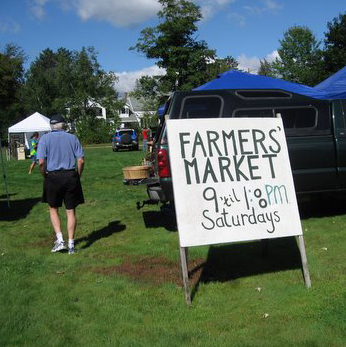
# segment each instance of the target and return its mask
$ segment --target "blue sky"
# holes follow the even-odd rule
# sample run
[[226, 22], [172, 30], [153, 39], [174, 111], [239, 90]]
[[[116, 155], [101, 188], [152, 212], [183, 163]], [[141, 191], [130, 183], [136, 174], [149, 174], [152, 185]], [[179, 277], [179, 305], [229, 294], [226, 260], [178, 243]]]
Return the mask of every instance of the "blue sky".
[[[129, 47], [135, 45], [143, 28], [157, 25], [156, 14], [160, 7], [157, 0], [0, 0], [0, 50], [6, 43], [14, 43], [23, 48], [28, 57], [27, 67], [37, 58], [40, 52], [46, 48], [56, 49], [62, 47], [72, 50], [79, 50], [84, 46], [94, 46], [99, 53], [98, 60], [104, 70], [116, 72], [120, 79], [116, 87], [120, 91], [128, 91], [133, 87], [135, 79], [144, 74], [154, 74], [159, 73], [154, 60], [149, 60], [135, 52], [129, 51]], [[274, 57], [285, 30], [294, 25], [304, 25], [311, 29], [319, 40], [324, 40], [324, 33], [327, 29], [327, 22], [331, 21], [341, 13], [346, 13], [346, 0], [192, 0], [201, 7], [204, 18], [199, 24], [198, 39], [205, 40], [211, 48], [216, 50], [219, 57], [230, 55], [238, 60], [242, 68], [255, 72], [259, 65], [259, 59], [266, 57], [269, 61]]]

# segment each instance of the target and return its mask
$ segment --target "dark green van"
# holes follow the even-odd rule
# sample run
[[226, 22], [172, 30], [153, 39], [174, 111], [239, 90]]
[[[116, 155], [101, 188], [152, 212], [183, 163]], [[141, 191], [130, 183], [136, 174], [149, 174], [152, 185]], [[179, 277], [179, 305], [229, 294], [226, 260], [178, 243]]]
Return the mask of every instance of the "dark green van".
[[148, 185], [148, 194], [151, 200], [165, 202], [173, 201], [172, 181], [170, 176], [169, 151], [166, 134], [165, 119], [210, 118], [211, 123], [214, 118], [231, 117], [263, 117], [263, 121], [269, 117], [281, 117], [284, 125], [295, 186], [297, 194], [324, 192], [334, 192], [346, 190], [346, 100], [321, 100], [281, 90], [247, 90], [212, 90], [185, 92], [177, 92], [173, 94], [165, 110], [165, 115], [162, 120], [154, 143], [156, 177], [155, 182]]

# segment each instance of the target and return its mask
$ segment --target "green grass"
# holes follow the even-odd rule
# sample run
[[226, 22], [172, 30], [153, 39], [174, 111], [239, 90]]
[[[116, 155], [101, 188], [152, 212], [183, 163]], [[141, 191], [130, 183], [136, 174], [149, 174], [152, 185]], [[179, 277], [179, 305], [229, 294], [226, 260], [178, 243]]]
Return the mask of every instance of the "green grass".
[[345, 260], [346, 214], [345, 202], [320, 200], [311, 205], [300, 205], [312, 285], [311, 289], [305, 289], [301, 271], [299, 254], [294, 238], [269, 240], [269, 257], [261, 256], [261, 242], [254, 242], [208, 247], [197, 247], [189, 249], [189, 258], [192, 266], [202, 265], [194, 275], [193, 304], [187, 309], [179, 277], [178, 233], [172, 227], [174, 221], [160, 213], [158, 206], [146, 206], [138, 211], [135, 202], [147, 199], [145, 187], [122, 185], [122, 167], [141, 164], [142, 152], [112, 152], [110, 147], [86, 147], [86, 165], [82, 180], [86, 202], [77, 208], [78, 224], [76, 236], [78, 255], [50, 254], [54, 236], [50, 226], [47, 206], [39, 201], [42, 189], [42, 178], [37, 167], [32, 175], [27, 175], [29, 161], [11, 161], [5, 163], [12, 208], [7, 208], [3, 181], [1, 186], [0, 239], [0, 346], [255, 346], [346, 346], [346, 264]]

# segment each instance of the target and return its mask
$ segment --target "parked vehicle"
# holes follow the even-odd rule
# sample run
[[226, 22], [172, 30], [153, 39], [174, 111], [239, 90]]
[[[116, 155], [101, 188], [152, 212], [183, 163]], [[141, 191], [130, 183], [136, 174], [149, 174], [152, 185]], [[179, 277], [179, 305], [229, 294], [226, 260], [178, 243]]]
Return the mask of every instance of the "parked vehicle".
[[147, 189], [150, 199], [154, 201], [173, 202], [173, 192], [170, 171], [169, 149], [166, 135], [165, 118], [176, 119], [199, 118], [209, 118], [212, 123], [214, 118], [227, 117], [281, 117], [284, 125], [295, 186], [297, 194], [324, 192], [336, 192], [346, 190], [346, 100], [342, 99], [330, 100], [324, 100], [280, 90], [223, 90], [177, 92], [173, 94], [165, 111], [165, 116], [162, 120], [154, 143], [156, 182], [148, 184]]
[[122, 129], [120, 130], [116, 130], [112, 140], [112, 147], [113, 151], [117, 151], [120, 149], [138, 150], [139, 149], [138, 138], [134, 129]]

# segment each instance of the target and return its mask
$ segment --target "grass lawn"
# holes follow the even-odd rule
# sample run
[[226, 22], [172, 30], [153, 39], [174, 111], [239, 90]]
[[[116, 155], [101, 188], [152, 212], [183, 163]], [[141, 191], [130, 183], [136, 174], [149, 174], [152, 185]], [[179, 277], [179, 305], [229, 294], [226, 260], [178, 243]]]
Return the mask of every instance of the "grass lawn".
[[28, 175], [29, 161], [15, 161], [5, 162], [12, 208], [7, 208], [4, 185], [1, 179], [0, 242], [0, 346], [239, 346], [243, 347], [278, 346], [346, 346], [346, 202], [322, 199], [300, 205], [312, 286], [311, 290], [305, 288], [301, 270], [299, 252], [294, 238], [269, 240], [269, 256], [262, 257], [260, 241], [209, 247], [196, 247], [189, 250], [193, 299], [191, 307], [187, 308], [179, 272], [178, 236], [172, 218], [161, 213], [158, 206], [145, 206], [140, 210], [136, 210], [136, 202], [147, 199], [145, 187], [122, 185], [122, 167], [141, 164], [142, 152], [112, 152], [110, 146], [86, 147], [86, 165], [82, 180], [86, 202], [77, 208], [78, 222], [76, 241], [78, 253], [70, 256], [66, 253], [50, 254], [54, 238], [46, 205], [40, 202], [42, 187], [42, 179], [37, 166], [32, 175]]

